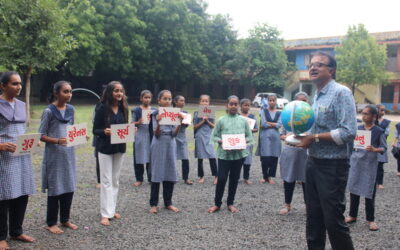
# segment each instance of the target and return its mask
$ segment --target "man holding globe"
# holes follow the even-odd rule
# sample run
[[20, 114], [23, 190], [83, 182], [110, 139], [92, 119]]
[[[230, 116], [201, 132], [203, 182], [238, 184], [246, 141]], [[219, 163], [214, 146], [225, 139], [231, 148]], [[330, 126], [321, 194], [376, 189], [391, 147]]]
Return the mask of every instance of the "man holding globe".
[[312, 55], [309, 67], [310, 80], [316, 85], [317, 89], [314, 99], [313, 106], [315, 121], [310, 134], [298, 138], [301, 142], [296, 146], [300, 147], [309, 148], [309, 156], [306, 169], [306, 201], [307, 219], [306, 232], [308, 249], [324, 249], [327, 230], [332, 249], [354, 249], [348, 226], [345, 222], [343, 214], [345, 210], [345, 191], [349, 168], [349, 160], [352, 149], [352, 143], [356, 135], [357, 128], [355, 103], [351, 91], [346, 87], [335, 82], [336, 62], [332, 56], [323, 52], [318, 52]]

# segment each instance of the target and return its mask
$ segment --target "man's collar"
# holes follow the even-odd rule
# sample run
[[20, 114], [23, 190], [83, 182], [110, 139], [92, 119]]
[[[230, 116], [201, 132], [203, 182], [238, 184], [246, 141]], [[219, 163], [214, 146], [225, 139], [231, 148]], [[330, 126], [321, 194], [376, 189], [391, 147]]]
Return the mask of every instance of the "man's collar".
[[333, 84], [334, 84], [335, 80], [333, 79], [332, 79], [318, 92], [318, 96], [320, 94], [326, 94], [326, 93]]

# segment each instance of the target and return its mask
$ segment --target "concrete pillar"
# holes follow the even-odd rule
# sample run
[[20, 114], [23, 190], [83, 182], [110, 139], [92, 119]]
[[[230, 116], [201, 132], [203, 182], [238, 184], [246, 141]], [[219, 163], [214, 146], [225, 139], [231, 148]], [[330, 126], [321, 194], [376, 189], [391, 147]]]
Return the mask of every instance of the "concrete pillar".
[[400, 84], [400, 83], [394, 83], [394, 87], [393, 104], [393, 111], [398, 111], [399, 98]]

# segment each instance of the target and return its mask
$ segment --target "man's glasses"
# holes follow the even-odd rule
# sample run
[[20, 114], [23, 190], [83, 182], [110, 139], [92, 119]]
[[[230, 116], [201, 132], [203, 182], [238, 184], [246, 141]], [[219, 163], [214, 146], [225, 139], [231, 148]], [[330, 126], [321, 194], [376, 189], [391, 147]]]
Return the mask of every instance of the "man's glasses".
[[307, 64], [308, 69], [310, 69], [314, 67], [315, 68], [320, 68], [324, 66], [329, 67], [331, 67], [327, 64], [322, 63], [316, 62], [318, 63], [312, 63], [308, 65]]

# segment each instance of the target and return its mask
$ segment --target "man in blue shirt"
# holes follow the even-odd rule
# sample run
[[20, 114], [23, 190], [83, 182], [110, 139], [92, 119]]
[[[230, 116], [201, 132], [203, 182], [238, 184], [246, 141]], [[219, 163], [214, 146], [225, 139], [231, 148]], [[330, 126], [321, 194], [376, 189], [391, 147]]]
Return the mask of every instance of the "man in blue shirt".
[[310, 135], [301, 138], [301, 143], [297, 146], [309, 148], [309, 156], [306, 171], [306, 193], [307, 221], [306, 232], [308, 249], [324, 249], [327, 230], [332, 249], [354, 249], [348, 226], [344, 221], [345, 203], [345, 191], [348, 175], [350, 155], [352, 151], [352, 145], [357, 129], [355, 103], [351, 91], [346, 87], [335, 82], [336, 62], [332, 56], [323, 52], [318, 52], [312, 55], [309, 67], [310, 80], [316, 85], [317, 91], [314, 99], [313, 108], [316, 118]]

